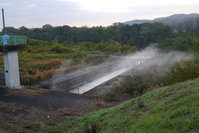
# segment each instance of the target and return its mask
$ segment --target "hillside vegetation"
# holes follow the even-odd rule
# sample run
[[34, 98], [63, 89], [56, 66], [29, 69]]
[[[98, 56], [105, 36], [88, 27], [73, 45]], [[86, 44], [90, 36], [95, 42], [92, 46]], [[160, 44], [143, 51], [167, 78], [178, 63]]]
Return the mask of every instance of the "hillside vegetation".
[[[100, 26], [88, 28], [89, 27], [71, 27], [66, 25], [54, 27], [48, 24], [42, 26], [42, 28], [35, 28], [29, 29], [23, 26], [17, 29], [10, 27], [6, 27], [6, 31], [8, 35], [26, 35], [28, 39], [27, 40], [28, 49], [25, 51], [19, 51], [19, 65], [21, 80], [21, 85], [28, 85], [33, 84], [39, 81], [47, 79], [52, 77], [55, 72], [60, 68], [63, 73], [70, 72], [89, 65], [93, 65], [98, 64], [106, 60], [111, 54], [118, 55], [124, 55], [130, 53], [135, 53], [138, 49], [138, 51], [142, 50], [151, 44], [155, 44], [161, 51], [168, 52], [175, 50], [180, 51], [192, 53], [198, 53], [199, 49], [199, 18], [191, 16], [190, 21], [187, 20], [183, 23], [173, 27], [166, 24], [162, 22], [158, 22], [137, 24], [130, 25], [121, 23], [115, 23], [107, 27], [102, 27]], [[4, 54], [0, 53], [0, 68], [3, 69], [3, 55]], [[4, 34], [1, 31], [0, 35]]]
[[[181, 133], [188, 132], [199, 132], [199, 87], [199, 79], [197, 79], [188, 81], [170, 86], [163, 87], [153, 91], [148, 92], [141, 96], [130, 100], [118, 106], [96, 112], [90, 113], [84, 116], [80, 117], [67, 117], [64, 123], [60, 126], [59, 131], [64, 131], [65, 129], [69, 132], [73, 133], [82, 132], [106, 132], [110, 133], [123, 132], [136, 132], [140, 133], [151, 132], [171, 133], [177, 132]], [[53, 131], [58, 131], [55, 127]]]
[[[18, 120], [15, 118], [5, 118], [1, 115], [0, 119], [5, 121], [9, 123], [14, 123], [20, 127], [28, 127], [25, 131], [36, 132], [41, 132], [64, 133], [64, 132], [71, 133], [97, 133], [111, 133], [124, 132], [128, 133], [130, 132], [145, 133], [150, 132], [155, 133], [174, 133], [178, 132], [181, 133], [190, 132], [192, 133], [199, 132], [199, 86], [199, 78], [195, 78], [197, 79], [187, 81], [172, 85], [163, 87], [149, 91], [140, 96], [131, 99], [117, 106], [90, 113], [83, 115], [70, 116], [65, 116], [64, 121], [60, 121], [58, 125], [47, 125], [40, 123], [31, 123], [27, 121]], [[12, 131], [9, 127], [8, 130], [5, 125], [5, 131]], [[98, 106], [104, 106], [99, 104]], [[22, 132], [19, 129], [18, 132]], [[4, 133], [1, 130], [0, 133]], [[65, 113], [67, 114], [67, 110]]]

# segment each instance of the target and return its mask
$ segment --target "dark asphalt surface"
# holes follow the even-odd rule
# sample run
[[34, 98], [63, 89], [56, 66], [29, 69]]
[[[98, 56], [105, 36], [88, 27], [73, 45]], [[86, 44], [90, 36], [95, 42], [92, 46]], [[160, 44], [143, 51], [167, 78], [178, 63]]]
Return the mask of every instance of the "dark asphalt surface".
[[[18, 105], [24, 105], [28, 108], [34, 107], [39, 108], [46, 110], [49, 110], [49, 104], [53, 106], [51, 107], [56, 110], [62, 108], [68, 107], [72, 107], [74, 103], [79, 102], [85, 102], [91, 100], [93, 100], [92, 99], [81, 95], [64, 92], [52, 91], [49, 92], [44, 94], [41, 94], [41, 96], [31, 96], [14, 94], [12, 95], [5, 95], [8, 94], [5, 90], [1, 89], [0, 90], [0, 101], [7, 103], [15, 103]], [[1, 107], [1, 105], [0, 104], [0, 109], [2, 112], [2, 109], [6, 111], [6, 109]]]

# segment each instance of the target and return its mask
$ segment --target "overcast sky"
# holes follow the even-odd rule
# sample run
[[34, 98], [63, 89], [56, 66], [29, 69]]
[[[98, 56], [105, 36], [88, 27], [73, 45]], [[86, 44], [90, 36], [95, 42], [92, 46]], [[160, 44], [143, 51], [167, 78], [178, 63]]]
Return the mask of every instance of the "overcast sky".
[[[174, 14], [185, 13], [183, 14], [195, 13], [199, 13], [199, 0], [185, 0], [187, 1], [179, 0], [126, 0], [0, 0], [0, 7], [4, 8], [4, 12], [5, 16], [6, 26], [11, 26], [17, 28], [24, 26], [30, 28], [41, 28], [44, 24], [49, 24], [53, 26], [61, 26], [65, 25], [81, 27], [82, 26], [107, 26], [112, 24], [115, 22], [123, 22], [136, 19], [153, 19], [157, 17], [165, 17]], [[1, 16], [0, 27], [0, 31], [3, 26]]]

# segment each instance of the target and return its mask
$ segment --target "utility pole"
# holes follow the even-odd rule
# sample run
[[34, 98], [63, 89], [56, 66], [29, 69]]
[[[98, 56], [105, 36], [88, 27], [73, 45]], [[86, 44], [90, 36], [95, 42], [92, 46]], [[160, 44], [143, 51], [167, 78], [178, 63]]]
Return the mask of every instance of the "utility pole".
[[4, 13], [4, 9], [2, 7], [2, 14], [3, 24], [4, 36], [6, 33], [5, 28], [5, 24]]

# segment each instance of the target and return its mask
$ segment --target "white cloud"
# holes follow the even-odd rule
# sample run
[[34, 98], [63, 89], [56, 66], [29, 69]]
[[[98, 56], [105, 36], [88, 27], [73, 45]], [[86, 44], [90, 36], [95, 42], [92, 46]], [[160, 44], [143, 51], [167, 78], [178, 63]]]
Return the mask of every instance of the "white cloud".
[[109, 12], [127, 12], [131, 11], [128, 9], [131, 7], [139, 7], [141, 8], [146, 6], [169, 5], [180, 5], [195, 4], [199, 4], [199, 2], [195, 0], [184, 1], [180, 0], [166, 0], [162, 1], [158, 0], [123, 0], [59, 0], [62, 1], [68, 1], [77, 3], [81, 5], [84, 10], [92, 11]]
[[[68, 25], [71, 26], [89, 26], [110, 25], [115, 22], [124, 22], [129, 20], [138, 19], [153, 19], [156, 17], [165, 17], [173, 14], [182, 13], [199, 13], [199, 2], [195, 0], [184, 1], [174, 0], [167, 0], [163, 1], [157, 0], [1, 0], [0, 4], [1, 8], [4, 8], [6, 22], [6, 26], [12, 26], [16, 28], [22, 26], [31, 27], [41, 27], [45, 24], [50, 24], [54, 26]], [[2, 28], [1, 19], [1, 12], [0, 15], [0, 29]]]

